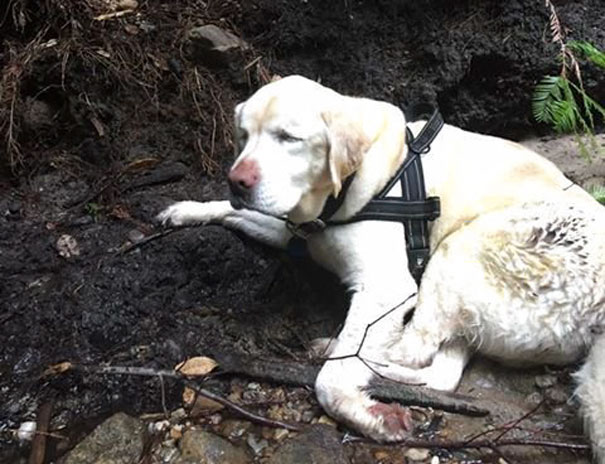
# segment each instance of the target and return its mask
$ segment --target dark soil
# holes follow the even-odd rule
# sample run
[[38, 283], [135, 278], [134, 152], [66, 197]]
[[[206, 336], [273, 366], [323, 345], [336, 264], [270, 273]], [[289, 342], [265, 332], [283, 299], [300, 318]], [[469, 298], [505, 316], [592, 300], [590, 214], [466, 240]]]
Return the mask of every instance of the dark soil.
[[[0, 53], [0, 136], [0, 363], [0, 462], [11, 462], [21, 451], [5, 432], [34, 417], [40, 404], [51, 397], [55, 400], [53, 426], [81, 424], [120, 409], [136, 413], [161, 410], [158, 380], [73, 374], [41, 378], [47, 366], [63, 361], [170, 368], [186, 357], [236, 349], [259, 356], [301, 357], [307, 340], [335, 332], [346, 306], [346, 296], [333, 278], [309, 263], [297, 263], [215, 226], [182, 230], [123, 253], [119, 250], [128, 242], [155, 233], [152, 217], [175, 199], [222, 199], [226, 193], [222, 180], [233, 150], [229, 123], [234, 102], [244, 99], [272, 75], [303, 74], [345, 93], [387, 100], [405, 106], [418, 100], [438, 103], [447, 121], [474, 130], [516, 138], [544, 129], [531, 121], [530, 102], [532, 88], [543, 75], [558, 73], [557, 47], [549, 42], [548, 13], [540, 0], [430, 0], [321, 1], [273, 0], [210, 2], [187, 0], [140, 3], [137, 13], [102, 22], [91, 19], [104, 11], [93, 2], [48, 1], [42, 6], [23, 0], [14, 0], [0, 7], [0, 31], [5, 40]], [[251, 47], [221, 63], [201, 62], [188, 52], [185, 36], [188, 28], [209, 22], [239, 34]], [[601, 0], [557, 1], [558, 12], [570, 36], [605, 46], [605, 4]], [[583, 83], [596, 101], [605, 100], [605, 76], [587, 65]], [[66, 258], [58, 254], [57, 241], [67, 233], [79, 244], [80, 255]], [[180, 385], [166, 383], [169, 406], [177, 403]]]

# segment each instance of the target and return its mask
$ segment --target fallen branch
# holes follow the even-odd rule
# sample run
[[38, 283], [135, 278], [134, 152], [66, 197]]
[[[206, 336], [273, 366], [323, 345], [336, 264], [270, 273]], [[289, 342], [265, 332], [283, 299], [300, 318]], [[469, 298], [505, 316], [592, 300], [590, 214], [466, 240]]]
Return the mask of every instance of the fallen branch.
[[[227, 353], [214, 353], [220, 367], [225, 373], [243, 375], [254, 378], [282, 384], [286, 384], [298, 386], [313, 386], [318, 373], [321, 366], [281, 360], [265, 360], [237, 354]], [[380, 379], [372, 383], [369, 392], [375, 397], [381, 400], [396, 401], [408, 405], [428, 407], [454, 413], [477, 417], [488, 415], [489, 410], [476, 404], [476, 399], [457, 394], [441, 392], [417, 386], [410, 386], [384, 379]]]
[[188, 379], [180, 373], [174, 370], [148, 368], [124, 366], [89, 366], [85, 365], [71, 364], [69, 368], [88, 373], [107, 375], [131, 375], [157, 377], [161, 378], [165, 377], [177, 379], [185, 385], [195, 391], [199, 395], [215, 401], [241, 417], [259, 425], [277, 428], [283, 428], [292, 431], [300, 431], [304, 428], [303, 424], [288, 423], [267, 418], [251, 412], [228, 400], [204, 388], [199, 387], [196, 383]]

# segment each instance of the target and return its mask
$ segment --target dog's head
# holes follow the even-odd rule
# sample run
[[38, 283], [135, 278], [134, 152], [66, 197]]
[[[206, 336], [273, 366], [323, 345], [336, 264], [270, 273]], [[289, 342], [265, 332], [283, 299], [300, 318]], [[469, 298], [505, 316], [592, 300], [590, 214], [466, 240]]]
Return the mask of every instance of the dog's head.
[[[329, 194], [337, 195], [344, 179], [360, 167], [369, 149], [386, 133], [387, 121], [397, 120], [398, 141], [403, 139], [404, 121], [399, 111], [384, 103], [343, 96], [315, 82], [299, 76], [289, 76], [266, 85], [235, 109], [235, 124], [236, 144], [239, 154], [229, 173], [229, 183], [232, 193], [232, 204], [236, 207], [245, 207], [276, 216], [287, 215], [296, 222], [312, 220], [318, 216]], [[401, 143], [396, 143], [388, 151], [401, 150]]]

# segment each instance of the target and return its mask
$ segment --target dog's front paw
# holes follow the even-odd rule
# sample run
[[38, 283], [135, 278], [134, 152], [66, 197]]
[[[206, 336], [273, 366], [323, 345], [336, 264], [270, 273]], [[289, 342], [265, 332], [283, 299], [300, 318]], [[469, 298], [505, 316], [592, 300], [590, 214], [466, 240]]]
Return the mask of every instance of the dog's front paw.
[[231, 207], [228, 201], [214, 201], [201, 203], [192, 201], [183, 201], [171, 205], [156, 216], [156, 221], [164, 226], [182, 226], [215, 222], [219, 222], [231, 211]]
[[374, 374], [358, 359], [351, 358], [343, 360], [328, 361], [321, 370], [316, 380], [316, 393], [320, 403], [327, 413], [370, 438], [382, 442], [402, 440], [409, 436], [413, 429], [412, 419], [409, 410], [397, 404], [387, 404], [373, 400], [364, 390]]
[[373, 438], [379, 441], [397, 441], [402, 440], [408, 436], [413, 429], [413, 424], [411, 414], [409, 410], [396, 403], [384, 403], [378, 402], [368, 409], [369, 413], [377, 418], [381, 425], [378, 429], [373, 432], [375, 435]]

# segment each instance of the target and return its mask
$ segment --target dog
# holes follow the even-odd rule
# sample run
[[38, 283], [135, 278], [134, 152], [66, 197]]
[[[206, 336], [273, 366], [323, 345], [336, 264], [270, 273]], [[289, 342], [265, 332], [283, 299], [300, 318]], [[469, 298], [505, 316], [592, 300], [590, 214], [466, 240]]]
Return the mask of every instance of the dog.
[[[353, 295], [343, 328], [335, 340], [319, 340], [314, 345], [329, 355], [316, 380], [316, 393], [321, 406], [336, 419], [379, 441], [393, 441], [405, 438], [411, 430], [410, 411], [398, 405], [378, 402], [364, 391], [376, 374], [441, 390], [455, 390], [470, 357], [475, 351], [513, 365], [533, 363], [561, 365], [587, 358], [577, 375], [577, 393], [598, 462], [605, 463], [605, 226], [605, 209], [545, 158], [514, 142], [470, 132], [445, 124], [422, 159], [427, 194], [441, 198], [441, 215], [429, 227], [430, 258], [419, 287], [409, 271], [402, 223], [367, 221], [332, 226], [306, 237], [308, 252], [314, 260], [337, 275]], [[179, 202], [162, 211], [157, 218], [164, 224], [174, 226], [215, 223], [240, 231], [268, 245], [286, 250], [293, 235], [291, 225], [316, 220], [329, 198], [338, 196], [346, 179], [356, 174], [333, 220], [342, 221], [354, 216], [386, 185], [408, 154], [405, 117], [400, 109], [386, 102], [345, 96], [301, 76], [289, 76], [266, 85], [235, 108], [236, 159], [228, 175], [232, 201]], [[415, 135], [426, 123], [419, 121], [406, 125]], [[401, 195], [401, 187], [397, 183], [388, 195]], [[405, 326], [402, 319], [415, 307], [412, 318]]]

